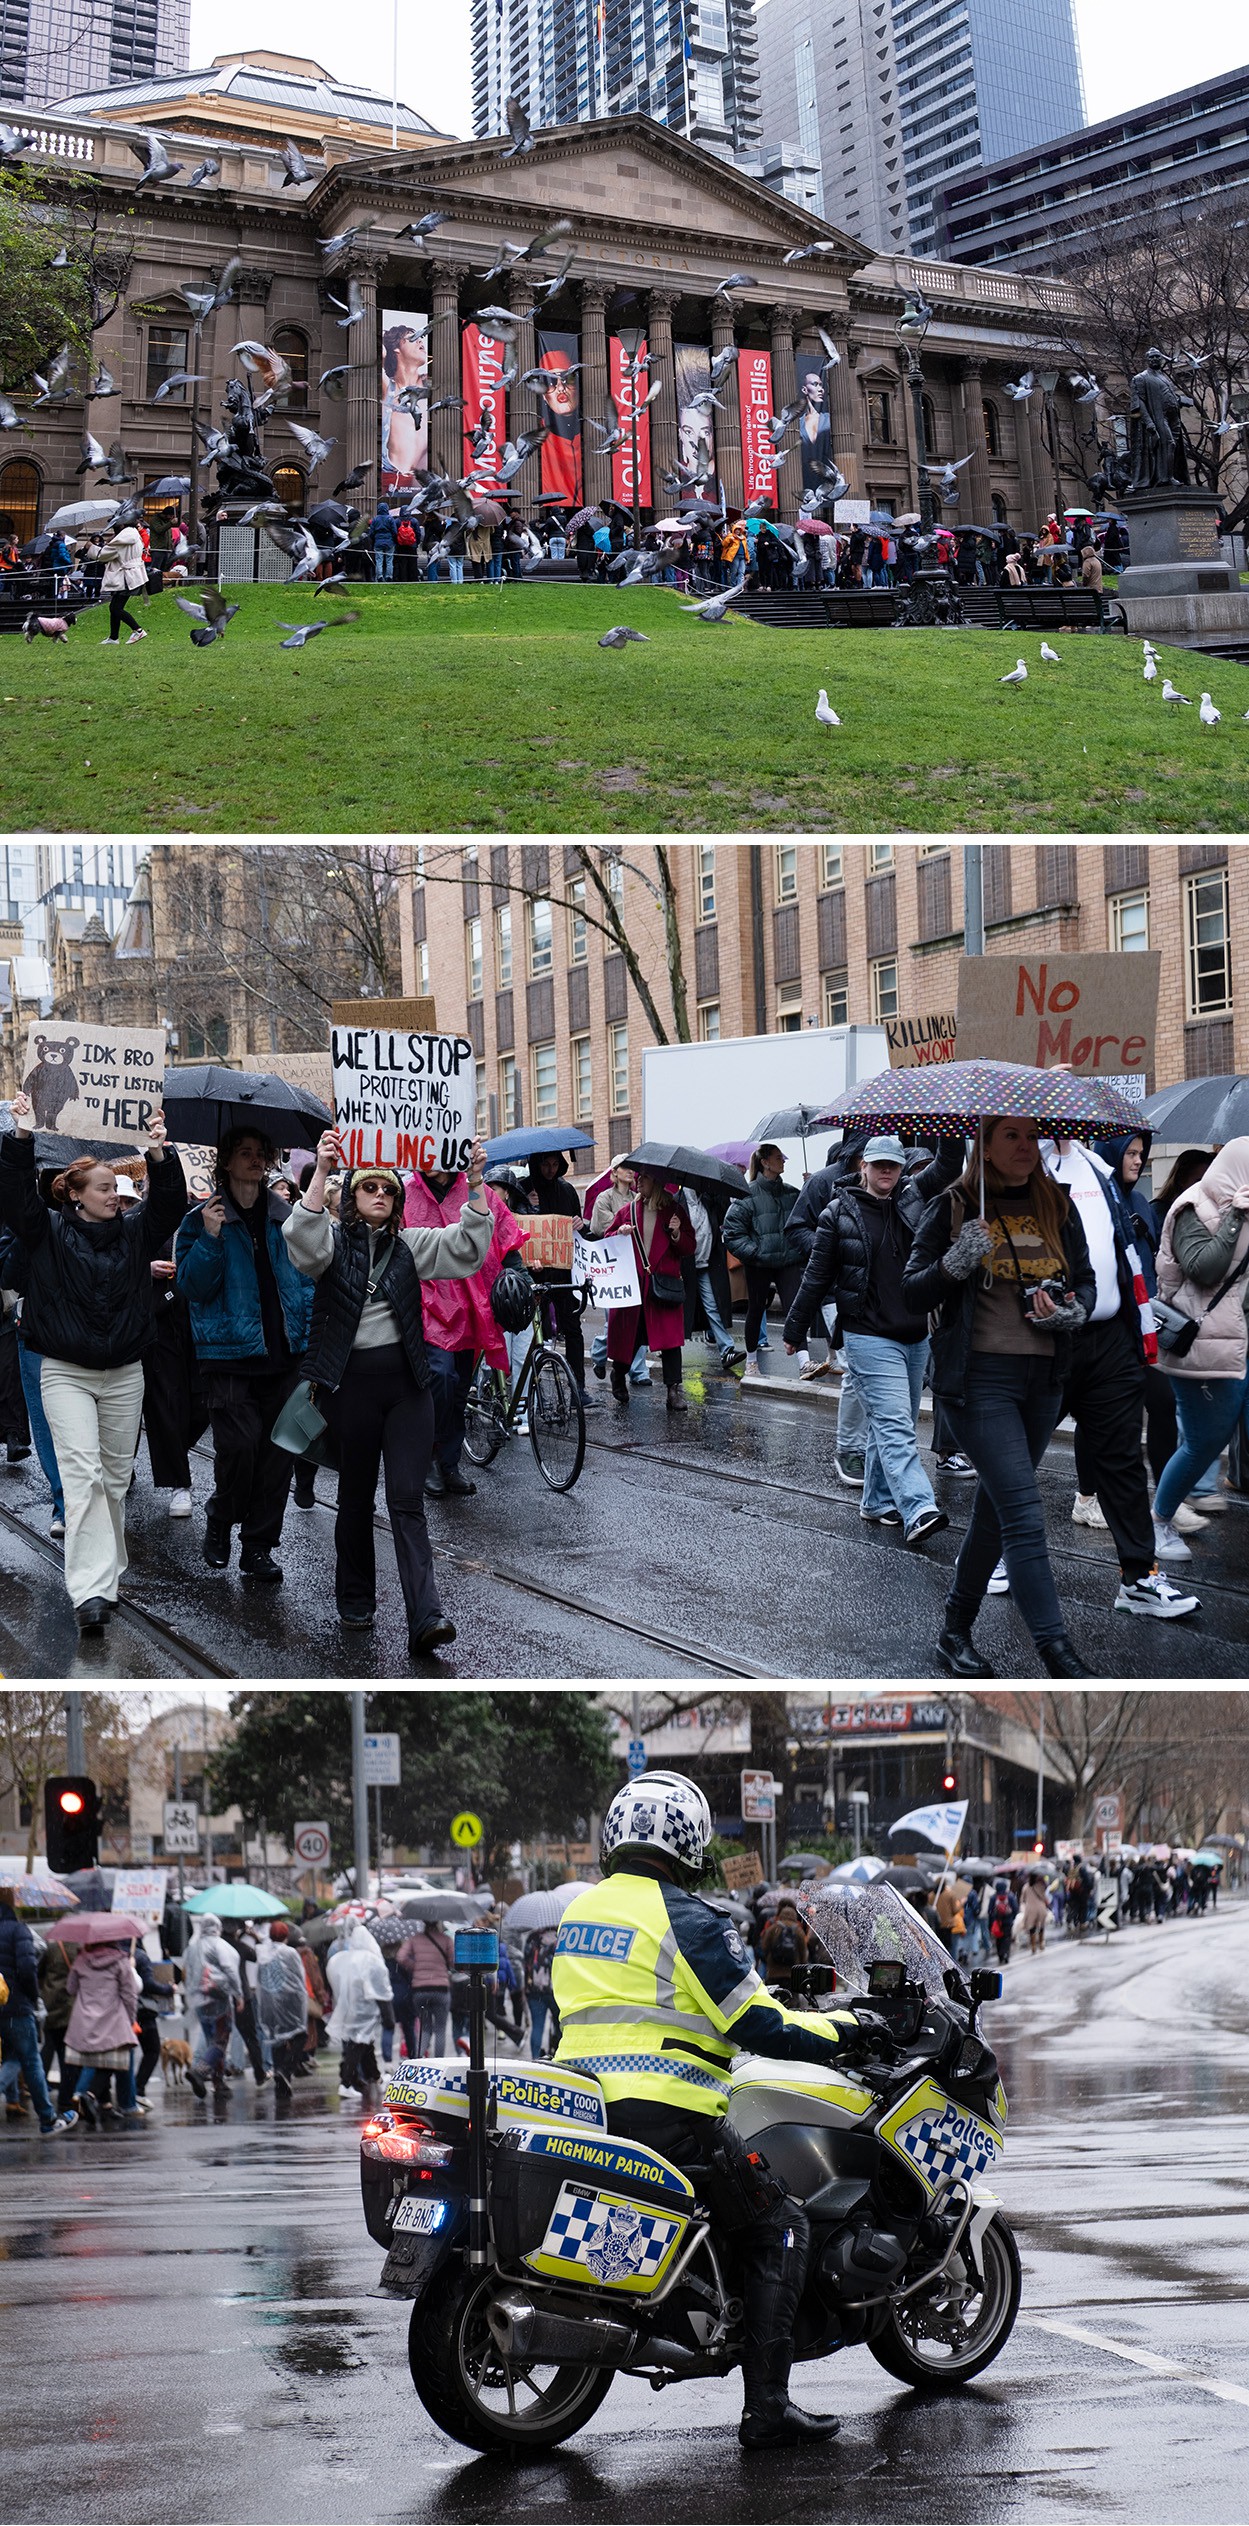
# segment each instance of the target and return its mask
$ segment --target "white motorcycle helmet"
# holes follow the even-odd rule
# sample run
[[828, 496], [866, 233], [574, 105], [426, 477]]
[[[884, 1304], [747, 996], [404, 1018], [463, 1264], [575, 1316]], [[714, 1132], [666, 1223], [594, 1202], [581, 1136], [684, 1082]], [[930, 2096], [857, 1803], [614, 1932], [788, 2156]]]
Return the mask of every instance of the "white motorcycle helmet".
[[694, 1782], [675, 1772], [654, 1770], [630, 1782], [615, 1795], [607, 1811], [601, 1835], [601, 1860], [605, 1874], [626, 1863], [629, 1854], [649, 1851], [661, 1855], [693, 1883], [702, 1875], [713, 1829], [707, 1800]]

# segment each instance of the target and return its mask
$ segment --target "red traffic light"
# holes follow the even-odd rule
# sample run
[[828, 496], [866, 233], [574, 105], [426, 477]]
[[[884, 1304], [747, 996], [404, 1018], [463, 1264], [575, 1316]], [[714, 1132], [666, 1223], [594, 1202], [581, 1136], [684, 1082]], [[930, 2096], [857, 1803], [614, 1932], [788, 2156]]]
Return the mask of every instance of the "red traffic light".
[[100, 1797], [98, 1787], [87, 1775], [54, 1775], [44, 1783], [45, 1832], [48, 1867], [53, 1874], [70, 1874], [97, 1864], [100, 1818]]
[[76, 1790], [66, 1789], [61, 1792], [57, 1802], [60, 1810], [65, 1816], [78, 1817], [84, 1810], [85, 1801]]
[[952, 1796], [957, 1788], [957, 1780], [954, 1771], [947, 1770], [943, 1776], [942, 1787], [947, 1796]]

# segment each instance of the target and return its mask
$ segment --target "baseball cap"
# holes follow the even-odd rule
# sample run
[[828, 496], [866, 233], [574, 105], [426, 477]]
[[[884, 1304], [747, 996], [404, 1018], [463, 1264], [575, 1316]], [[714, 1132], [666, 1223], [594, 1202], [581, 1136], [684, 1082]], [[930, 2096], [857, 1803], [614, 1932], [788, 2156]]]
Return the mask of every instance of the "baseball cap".
[[901, 1167], [905, 1165], [906, 1154], [901, 1138], [892, 1134], [879, 1134], [868, 1140], [861, 1153], [863, 1160], [867, 1162], [896, 1164]]

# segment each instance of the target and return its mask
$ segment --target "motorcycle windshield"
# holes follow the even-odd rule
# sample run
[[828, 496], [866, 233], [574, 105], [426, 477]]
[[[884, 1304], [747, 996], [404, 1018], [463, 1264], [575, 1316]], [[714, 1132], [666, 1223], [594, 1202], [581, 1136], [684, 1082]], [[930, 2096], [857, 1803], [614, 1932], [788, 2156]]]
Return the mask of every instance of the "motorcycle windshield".
[[798, 1909], [835, 1968], [838, 1991], [866, 1992], [871, 1965], [878, 1961], [903, 1962], [907, 1979], [922, 1986], [931, 2000], [945, 1998], [944, 1976], [950, 1967], [950, 1953], [895, 1888], [874, 1883], [811, 1881], [799, 1889]]

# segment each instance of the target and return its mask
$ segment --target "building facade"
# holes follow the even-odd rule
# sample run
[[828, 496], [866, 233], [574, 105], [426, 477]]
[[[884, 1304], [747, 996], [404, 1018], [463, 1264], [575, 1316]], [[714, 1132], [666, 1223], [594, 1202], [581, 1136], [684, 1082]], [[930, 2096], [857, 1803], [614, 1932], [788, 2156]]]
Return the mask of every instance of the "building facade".
[[0, 0], [0, 107], [44, 107], [78, 90], [109, 88], [179, 70], [189, 62], [190, 0], [59, 0]]
[[757, 0], [761, 116], [764, 146], [798, 142], [809, 157], [817, 149], [823, 190], [823, 215], [882, 249], [928, 255], [939, 250], [933, 207], [934, 189], [958, 170], [1046, 140], [1083, 120], [1083, 88], [1072, 0]]
[[[403, 953], [403, 989], [434, 994], [439, 1027], [468, 1033], [477, 1052], [479, 1128], [489, 1134], [521, 1124], [574, 1123], [593, 1138], [576, 1171], [587, 1179], [643, 1136], [642, 1051], [656, 1039], [621, 950], [595, 926], [595, 889], [587, 890], [578, 846], [421, 846], [414, 860]], [[692, 1038], [702, 1041], [954, 1011], [963, 938], [963, 854], [960, 845], [887, 842], [669, 845]], [[1249, 849], [1233, 843], [1013, 843], [983, 844], [986, 953], [1159, 949], [1162, 958], [1156, 1070], [1148, 1086], [1249, 1067]], [[651, 845], [594, 846], [664, 1027], [675, 1038], [672, 986]]]
[[1023, 269], [1060, 270], [1064, 258], [1139, 221], [1143, 201], [1183, 197], [1187, 201], [1249, 191], [1249, 66], [1153, 101], [1130, 113], [1002, 152], [995, 164], [952, 176], [935, 195], [935, 252], [974, 264], [1000, 263]]
[[519, 99], [535, 128], [639, 113], [721, 154], [749, 161], [757, 156], [760, 126], [753, 0], [473, 0], [472, 32], [473, 124], [477, 136], [505, 131], [508, 96]]

